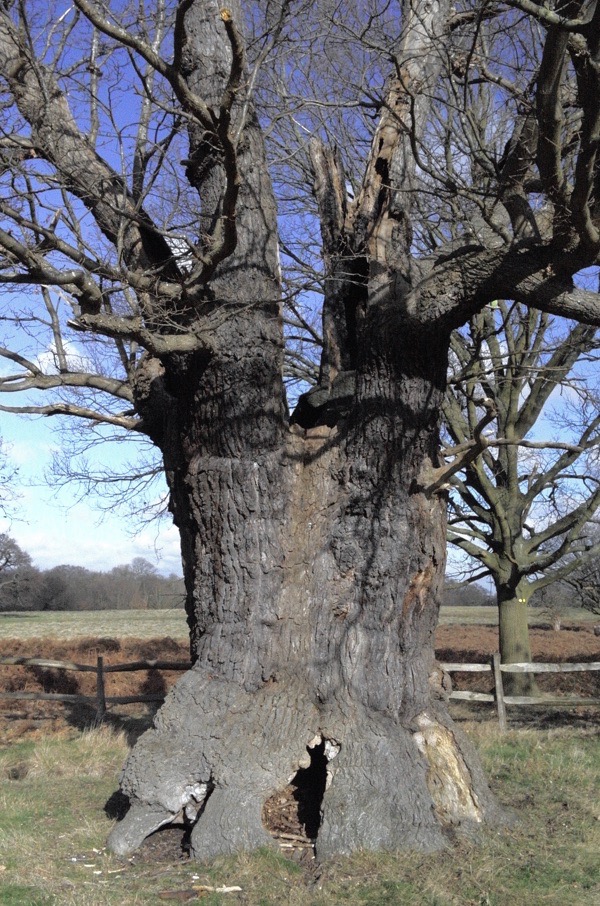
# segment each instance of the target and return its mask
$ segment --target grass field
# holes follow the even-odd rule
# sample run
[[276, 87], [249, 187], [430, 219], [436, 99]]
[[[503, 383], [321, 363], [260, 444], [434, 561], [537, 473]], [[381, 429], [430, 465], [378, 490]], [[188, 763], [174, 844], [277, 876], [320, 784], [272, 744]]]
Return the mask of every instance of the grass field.
[[[175, 639], [187, 639], [188, 634], [184, 611], [180, 609], [150, 610], [63, 612], [0, 613], [0, 638], [45, 638], [68, 639], [79, 637], [101, 637], [149, 639], [169, 636]], [[496, 607], [446, 607], [441, 610], [440, 621], [441, 625], [497, 625], [498, 619]], [[598, 621], [599, 617], [579, 608], [572, 608], [563, 614], [564, 621], [587, 622]], [[549, 621], [542, 610], [530, 610], [530, 626]]]
[[[437, 854], [361, 854], [317, 867], [316, 863], [299, 864], [272, 850], [217, 861], [207, 867], [174, 857], [172, 847], [157, 846], [158, 837], [131, 860], [118, 860], [103, 848], [111, 823], [103, 808], [118, 786], [118, 776], [127, 752], [125, 735], [105, 727], [78, 733], [73, 724], [52, 722], [57, 732], [49, 733], [33, 720], [29, 733], [6, 735], [9, 744], [0, 751], [0, 906], [151, 906], [171, 901], [254, 906], [511, 906], [597, 906], [600, 902], [600, 805], [597, 794], [600, 760], [598, 725], [589, 718], [570, 728], [517, 730], [501, 735], [495, 722], [468, 723], [465, 728], [478, 747], [497, 797], [516, 810], [519, 821], [513, 828], [487, 832], [479, 844], [460, 842]], [[130, 639], [187, 638], [186, 623], [182, 610], [0, 615], [0, 638], [73, 640], [76, 647], [83, 638]], [[442, 612], [443, 633], [494, 635], [495, 608], [450, 608]], [[558, 636], [581, 644], [583, 635], [597, 641], [591, 632], [552, 633], [535, 630], [547, 645]], [[576, 610], [566, 619], [598, 619]], [[227, 894], [201, 888], [241, 887]]]
[[183, 609], [166, 609], [164, 610], [151, 610], [58, 612], [54, 613], [44, 612], [10, 613], [0, 614], [0, 638], [43, 638], [70, 639], [80, 637], [91, 637], [132, 638], [149, 639], [169, 636], [176, 639], [188, 639], [188, 630]]
[[[19, 743], [0, 753], [0, 903], [6, 906], [151, 906], [169, 901], [256, 906], [334, 906], [384, 906], [516, 906], [596, 906], [600, 901], [600, 805], [597, 798], [600, 755], [597, 737], [591, 730], [518, 731], [502, 735], [490, 724], [466, 727], [480, 750], [496, 795], [517, 810], [519, 822], [510, 829], [487, 833], [480, 844], [461, 842], [438, 854], [359, 854], [351, 858], [341, 858], [316, 868], [314, 862], [305, 867], [269, 850], [214, 862], [208, 867], [188, 861], [161, 861], [143, 854], [121, 861], [103, 849], [111, 822], [102, 809], [117, 785], [118, 773], [126, 753], [124, 737], [105, 727], [64, 738], [49, 737], [39, 742]], [[198, 886], [242, 888], [230, 893], [200, 891]]]

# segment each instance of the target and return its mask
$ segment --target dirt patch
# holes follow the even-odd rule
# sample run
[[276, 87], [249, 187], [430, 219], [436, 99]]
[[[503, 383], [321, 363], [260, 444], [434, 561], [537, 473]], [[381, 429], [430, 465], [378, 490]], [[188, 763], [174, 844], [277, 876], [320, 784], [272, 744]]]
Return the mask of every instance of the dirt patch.
[[[600, 637], [594, 635], [593, 625], [584, 623], [565, 624], [559, 632], [549, 627], [534, 627], [530, 629], [531, 648], [534, 661], [567, 662], [600, 660]], [[476, 661], [476, 656], [484, 655], [489, 659], [498, 648], [498, 627], [481, 626], [439, 625], [436, 631], [435, 640], [436, 653], [439, 660]], [[454, 653], [461, 656], [455, 658], [446, 655]]]

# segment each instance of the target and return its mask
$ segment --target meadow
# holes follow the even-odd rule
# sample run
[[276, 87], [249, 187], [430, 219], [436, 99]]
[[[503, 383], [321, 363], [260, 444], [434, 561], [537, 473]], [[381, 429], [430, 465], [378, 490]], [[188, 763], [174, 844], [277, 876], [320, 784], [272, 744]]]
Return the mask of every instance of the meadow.
[[[180, 609], [158, 610], [112, 610], [100, 611], [0, 613], [0, 639], [13, 638], [49, 638], [68, 639], [78, 637], [105, 637], [150, 639], [168, 636], [177, 639], [187, 639], [188, 634], [184, 611]], [[498, 626], [497, 608], [493, 606], [474, 606], [470, 607], [442, 607], [440, 617], [440, 625], [479, 625]], [[585, 623], [597, 622], [599, 617], [579, 608], [569, 608], [563, 615], [564, 620]], [[530, 614], [530, 626], [549, 622], [543, 611], [531, 609]]]
[[[479, 842], [457, 841], [444, 852], [431, 855], [403, 853], [359, 854], [320, 865], [310, 860], [300, 863], [271, 850], [214, 861], [209, 867], [185, 859], [158, 857], [151, 840], [134, 858], [120, 860], [105, 850], [105, 840], [112, 823], [103, 808], [116, 789], [118, 774], [127, 751], [126, 736], [105, 726], [62, 738], [57, 736], [12, 745], [0, 754], [0, 903], [22, 906], [126, 906], [201, 901], [206, 904], [313, 906], [382, 906], [513, 906], [525, 902], [531, 906], [596, 906], [600, 900], [600, 806], [597, 796], [600, 756], [597, 733], [594, 729], [517, 730], [502, 735], [492, 723], [468, 724], [467, 728], [480, 751], [496, 795], [516, 812], [515, 825], [486, 833]], [[219, 893], [219, 887], [240, 889]]]
[[[113, 822], [119, 773], [130, 745], [151, 719], [147, 714], [113, 716], [109, 724], [83, 729], [71, 720], [16, 720], [0, 712], [5, 744], [0, 753], [0, 904], [11, 906], [149, 906], [168, 902], [260, 906], [479, 906], [596, 906], [600, 901], [600, 804], [597, 794], [600, 773], [599, 710], [584, 714], [551, 716], [535, 725], [501, 734], [494, 719], [473, 720], [471, 714], [458, 719], [479, 750], [491, 784], [499, 800], [511, 808], [515, 823], [485, 832], [478, 841], [454, 839], [444, 852], [430, 855], [407, 853], [362, 853], [320, 864], [309, 853], [293, 858], [276, 848], [202, 864], [186, 859], [178, 846], [181, 836], [167, 830], [152, 837], [132, 859], [119, 859], [105, 850], [105, 840]], [[0, 639], [17, 641], [41, 654], [54, 638], [82, 647], [93, 640], [152, 639], [163, 645], [173, 639], [184, 644], [187, 628], [182, 610], [1, 615]], [[495, 608], [449, 608], [443, 612], [441, 632], [468, 646], [470, 637], [494, 636]], [[535, 630], [538, 645], [545, 646], [557, 637], [599, 645], [588, 624], [583, 631], [561, 632]], [[125, 650], [114, 653], [116, 660], [131, 659]]]
[[79, 637], [110, 638], [128, 638], [149, 639], [163, 637], [170, 637], [178, 639], [188, 639], [188, 630], [183, 609], [165, 609], [161, 610], [118, 610], [43, 612], [12, 612], [0, 614], [0, 639], [12, 638], [25, 639], [43, 638], [70, 639]]

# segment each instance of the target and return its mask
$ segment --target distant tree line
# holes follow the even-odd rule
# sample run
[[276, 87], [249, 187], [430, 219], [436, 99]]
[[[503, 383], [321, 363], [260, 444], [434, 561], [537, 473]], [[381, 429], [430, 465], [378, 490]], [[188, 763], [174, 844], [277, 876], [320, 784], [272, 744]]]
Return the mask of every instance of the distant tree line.
[[162, 576], [154, 565], [142, 557], [136, 557], [129, 564], [119, 565], [106, 572], [94, 571], [80, 566], [60, 565], [44, 570], [35, 567], [30, 556], [8, 535], [0, 533], [0, 612], [15, 611], [80, 611], [114, 609], [159, 609], [184, 606], [184, 579], [174, 574]]
[[459, 582], [448, 579], [445, 583], [442, 600], [442, 606], [455, 606], [459, 607], [482, 606], [495, 606], [496, 602], [495, 595], [485, 589], [482, 585], [475, 583]]

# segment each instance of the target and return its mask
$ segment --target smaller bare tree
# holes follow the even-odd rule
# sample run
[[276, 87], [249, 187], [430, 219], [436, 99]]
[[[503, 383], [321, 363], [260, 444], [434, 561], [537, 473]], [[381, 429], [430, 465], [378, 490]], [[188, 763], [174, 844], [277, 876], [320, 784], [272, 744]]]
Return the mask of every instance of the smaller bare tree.
[[[600, 554], [596, 553], [596, 555], [587, 557], [582, 560], [578, 560], [575, 569], [563, 580], [571, 592], [575, 592], [576, 598], [583, 608], [595, 614], [600, 615]], [[595, 543], [598, 544], [598, 533], [595, 531]]]
[[[585, 363], [596, 354], [597, 340], [595, 328], [557, 323], [550, 316], [498, 300], [472, 319], [467, 328], [453, 335], [449, 388], [444, 405], [447, 440], [459, 468], [450, 479], [448, 540], [466, 556], [471, 580], [491, 576], [495, 585], [499, 614], [499, 644], [504, 663], [531, 661], [528, 625], [528, 603], [533, 593], [572, 573], [579, 555], [598, 545], [583, 537], [585, 527], [600, 504], [600, 481], [594, 459], [600, 440], [600, 420], [593, 391], [585, 377]], [[516, 676], [511, 684], [511, 690], [525, 695], [534, 686], [530, 675]], [[560, 391], [564, 398], [553, 414], [562, 424], [552, 424], [552, 402]]]

